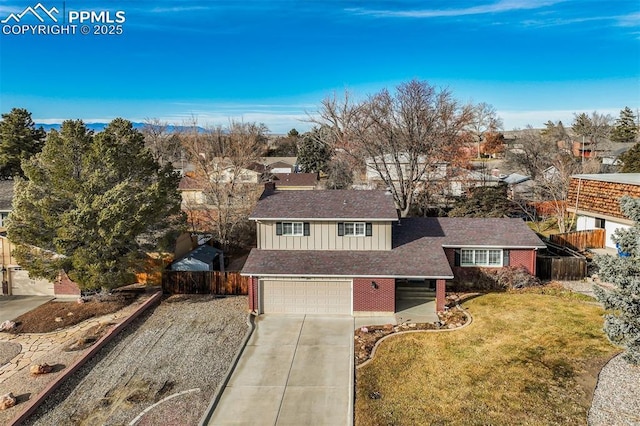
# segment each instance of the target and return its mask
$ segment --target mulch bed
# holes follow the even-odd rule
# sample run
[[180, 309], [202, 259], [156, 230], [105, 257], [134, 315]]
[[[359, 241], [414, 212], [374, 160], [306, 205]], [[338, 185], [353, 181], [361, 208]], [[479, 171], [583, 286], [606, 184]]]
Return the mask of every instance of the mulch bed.
[[22, 315], [15, 319], [16, 327], [10, 332], [15, 333], [46, 333], [72, 326], [92, 317], [97, 317], [115, 312], [132, 303], [137, 297], [130, 295], [118, 295], [101, 299], [97, 297], [93, 297], [82, 303], [75, 301], [64, 302], [58, 301], [50, 301]]

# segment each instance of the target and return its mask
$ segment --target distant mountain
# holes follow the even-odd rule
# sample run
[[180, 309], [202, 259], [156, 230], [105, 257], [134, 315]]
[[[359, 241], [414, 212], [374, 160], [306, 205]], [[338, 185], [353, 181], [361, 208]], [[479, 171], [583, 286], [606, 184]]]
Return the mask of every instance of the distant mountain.
[[[109, 123], [85, 123], [85, 125], [88, 129], [92, 130], [97, 133], [103, 130]], [[35, 123], [36, 128], [42, 127], [46, 131], [48, 132], [53, 129], [60, 131], [61, 123], [47, 124], [39, 123]], [[167, 132], [182, 131], [190, 129], [190, 127], [186, 126], [181, 126], [167, 125]], [[145, 123], [137, 122], [132, 122], [134, 128], [140, 130], [145, 126]], [[201, 127], [197, 127], [199, 132], [205, 132], [205, 129]]]

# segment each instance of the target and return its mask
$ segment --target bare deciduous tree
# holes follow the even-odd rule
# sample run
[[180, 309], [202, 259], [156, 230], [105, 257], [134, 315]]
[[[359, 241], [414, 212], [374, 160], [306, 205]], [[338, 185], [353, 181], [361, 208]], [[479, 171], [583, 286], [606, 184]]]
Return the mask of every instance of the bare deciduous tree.
[[559, 151], [557, 145], [552, 138], [544, 137], [540, 131], [528, 125], [520, 134], [517, 141], [517, 145], [507, 152], [506, 159], [510, 167], [528, 174], [532, 180], [536, 180], [543, 171], [551, 165], [552, 160]]
[[480, 145], [485, 137], [486, 133], [496, 134], [502, 129], [503, 125], [502, 119], [497, 114], [497, 110], [491, 105], [483, 102], [476, 105], [472, 106], [472, 117], [467, 127], [468, 130], [475, 136], [477, 144], [477, 157], [480, 158], [481, 150]]
[[182, 148], [180, 141], [177, 135], [170, 131], [168, 123], [156, 118], [148, 118], [144, 120], [144, 125], [141, 131], [145, 138], [145, 144], [149, 149], [156, 161], [163, 165], [170, 162], [172, 163], [181, 158]]
[[589, 117], [586, 113], [574, 114], [574, 121], [572, 125], [572, 130], [586, 141], [591, 143], [591, 147], [593, 151], [597, 151], [598, 144], [609, 138], [612, 129], [613, 117], [607, 114], [601, 114], [594, 110]]
[[217, 127], [202, 133], [194, 122], [188, 127], [192, 129], [181, 136], [183, 145], [195, 167], [194, 178], [202, 189], [203, 200], [185, 204], [192, 225], [198, 227], [200, 231], [212, 232], [214, 236], [227, 249], [237, 237], [236, 231], [247, 219], [249, 214], [262, 191], [262, 186], [254, 180], [251, 168], [255, 165], [266, 150], [266, 136], [267, 128], [262, 124], [236, 122], [232, 121], [227, 127]]
[[449, 153], [458, 151], [461, 134], [472, 118], [471, 107], [459, 105], [448, 90], [439, 90], [423, 81], [412, 80], [401, 84], [391, 93], [385, 89], [360, 102], [353, 102], [347, 92], [341, 101], [334, 96], [326, 99], [322, 102], [318, 117], [311, 120], [317, 124], [329, 126], [331, 134], [326, 143], [350, 156], [360, 168], [365, 164], [367, 168], [374, 171], [393, 194], [396, 205], [403, 217], [407, 215], [417, 192], [430, 180], [436, 178], [436, 166], [449, 158]]

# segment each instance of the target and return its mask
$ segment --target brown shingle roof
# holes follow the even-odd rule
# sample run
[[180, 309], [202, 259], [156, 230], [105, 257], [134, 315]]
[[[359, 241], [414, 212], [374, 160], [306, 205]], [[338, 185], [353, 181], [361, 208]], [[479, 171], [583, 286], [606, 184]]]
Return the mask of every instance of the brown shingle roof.
[[621, 197], [626, 195], [640, 199], [640, 173], [617, 173], [615, 174], [601, 174], [579, 175], [572, 176], [571, 178], [567, 200], [568, 204], [567, 207], [569, 211], [601, 215], [624, 219], [629, 219], [621, 212], [619, 202]]
[[301, 220], [316, 219], [355, 219], [375, 221], [394, 221], [398, 218], [392, 195], [383, 191], [371, 190], [318, 190], [316, 191], [265, 191], [249, 219], [297, 219]]
[[392, 251], [319, 251], [265, 250], [253, 249], [241, 273], [249, 275], [332, 276], [407, 277], [452, 278], [453, 274], [443, 248], [476, 247], [521, 248], [545, 248], [544, 244], [528, 226], [520, 219], [488, 218], [408, 218], [393, 227], [394, 238]]
[[279, 162], [272, 163], [267, 166], [271, 169], [278, 168], [291, 168], [295, 167], [291, 164], [281, 161], [277, 161]]
[[316, 173], [274, 173], [273, 176], [276, 183], [276, 187], [301, 186], [315, 186], [318, 181], [318, 177]]
[[431, 250], [420, 256], [404, 257], [404, 251], [305, 251], [283, 250], [266, 250], [252, 249], [242, 271], [244, 275], [315, 276], [404, 277], [411, 278], [429, 277], [436, 278], [452, 278], [453, 274], [443, 250]]
[[491, 246], [505, 248], [545, 248], [546, 246], [522, 219], [516, 218], [405, 218], [393, 228], [394, 248], [414, 244], [419, 251], [432, 246], [457, 247]]

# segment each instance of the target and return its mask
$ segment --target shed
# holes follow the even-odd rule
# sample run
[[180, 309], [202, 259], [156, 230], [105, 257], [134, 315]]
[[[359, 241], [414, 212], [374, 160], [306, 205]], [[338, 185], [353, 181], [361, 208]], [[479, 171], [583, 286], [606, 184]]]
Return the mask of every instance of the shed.
[[185, 254], [171, 263], [168, 269], [175, 271], [203, 271], [224, 270], [224, 258], [222, 250], [206, 245], [202, 245]]

